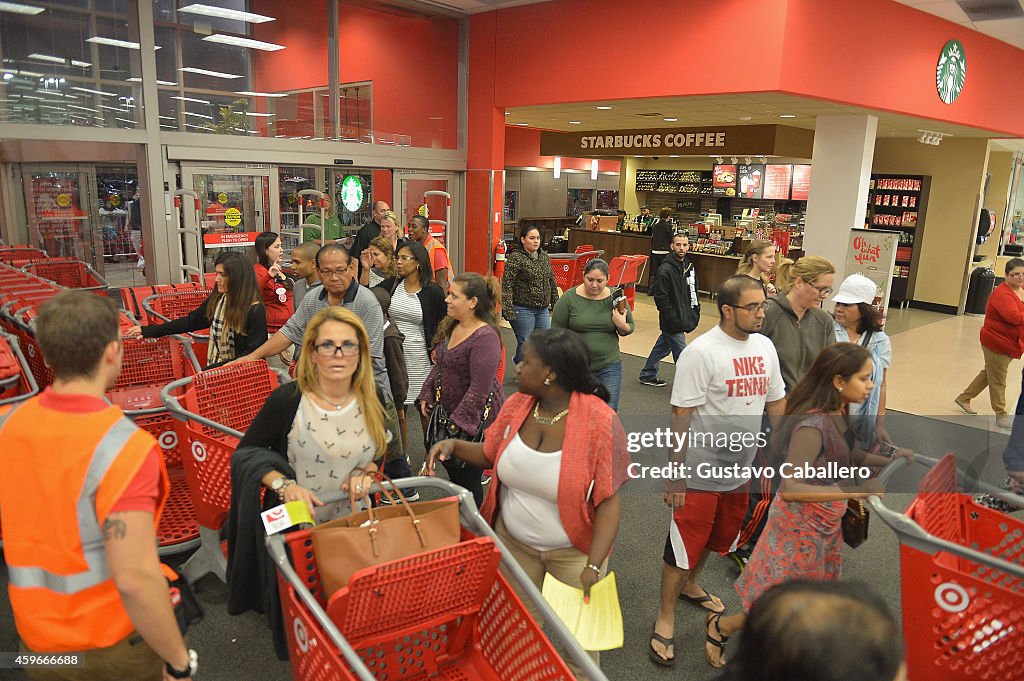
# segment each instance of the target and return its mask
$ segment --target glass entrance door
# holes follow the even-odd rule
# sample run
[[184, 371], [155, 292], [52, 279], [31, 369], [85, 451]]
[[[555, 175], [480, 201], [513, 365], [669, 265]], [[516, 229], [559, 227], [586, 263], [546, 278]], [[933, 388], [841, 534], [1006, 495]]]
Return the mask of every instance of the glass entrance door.
[[[186, 230], [183, 236], [183, 264], [199, 267], [205, 273], [214, 272], [214, 260], [226, 249], [238, 251], [254, 256], [253, 245], [259, 233], [265, 231], [280, 231], [280, 216], [278, 172], [276, 168], [258, 168], [190, 166], [183, 163], [181, 169], [181, 183], [183, 188], [192, 189], [198, 196], [200, 210], [183, 210]], [[197, 252], [202, 252], [202, 263], [191, 262]]]
[[394, 204], [404, 227], [412, 216], [418, 214], [424, 215], [429, 221], [431, 234], [446, 247], [455, 272], [461, 272], [463, 267], [462, 241], [458, 224], [459, 206], [458, 185], [455, 174], [394, 171], [395, 189]]
[[54, 257], [63, 256], [76, 258], [96, 267], [102, 260], [102, 240], [95, 237], [93, 226], [94, 192], [89, 190], [94, 184], [86, 167], [74, 165], [31, 166], [26, 164], [22, 169], [26, 212], [29, 224], [29, 239], [32, 246], [45, 249], [49, 255]]

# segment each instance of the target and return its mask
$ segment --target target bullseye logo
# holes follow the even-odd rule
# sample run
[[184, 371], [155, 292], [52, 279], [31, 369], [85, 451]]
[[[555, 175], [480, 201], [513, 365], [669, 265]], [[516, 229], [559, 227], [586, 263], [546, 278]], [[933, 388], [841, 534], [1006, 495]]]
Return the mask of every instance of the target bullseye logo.
[[159, 435], [158, 440], [159, 445], [164, 449], [169, 450], [175, 448], [178, 442], [177, 434], [173, 431], [165, 431]]
[[935, 589], [934, 596], [936, 604], [945, 611], [952, 613], [958, 613], [964, 611], [970, 604], [970, 596], [966, 590], [958, 584], [950, 582], [946, 582], [941, 584]]
[[200, 442], [193, 442], [191, 448], [192, 455], [196, 461], [201, 463], [205, 461], [207, 457], [207, 451], [205, 445]]
[[307, 653], [309, 646], [309, 642], [306, 628], [303, 622], [297, 617], [293, 621], [293, 630], [296, 643], [302, 653]]

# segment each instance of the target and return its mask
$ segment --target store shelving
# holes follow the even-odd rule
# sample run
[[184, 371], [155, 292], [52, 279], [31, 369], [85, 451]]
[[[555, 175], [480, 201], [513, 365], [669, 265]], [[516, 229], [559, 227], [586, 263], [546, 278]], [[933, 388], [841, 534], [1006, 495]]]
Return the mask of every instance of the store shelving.
[[930, 183], [930, 176], [891, 174], [872, 174], [869, 183], [866, 227], [900, 232], [892, 284], [890, 292], [890, 304], [899, 305], [912, 299], [920, 255]]

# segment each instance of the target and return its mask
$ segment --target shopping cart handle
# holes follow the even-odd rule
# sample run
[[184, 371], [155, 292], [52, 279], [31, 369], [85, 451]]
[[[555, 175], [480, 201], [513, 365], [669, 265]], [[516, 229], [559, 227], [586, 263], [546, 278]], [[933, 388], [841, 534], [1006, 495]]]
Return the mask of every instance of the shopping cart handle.
[[184, 409], [180, 404], [178, 398], [171, 393], [186, 386], [191, 383], [193, 377], [186, 377], [167, 384], [160, 392], [161, 401], [169, 412], [176, 418], [182, 421], [192, 421], [211, 428], [219, 432], [241, 440], [244, 434], [236, 430]]

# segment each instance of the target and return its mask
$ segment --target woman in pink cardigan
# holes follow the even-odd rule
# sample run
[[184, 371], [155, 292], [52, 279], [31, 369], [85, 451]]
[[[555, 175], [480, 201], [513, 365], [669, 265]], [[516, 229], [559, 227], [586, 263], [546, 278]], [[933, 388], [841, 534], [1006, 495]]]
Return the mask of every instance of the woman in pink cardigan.
[[1009, 364], [1013, 359], [1019, 359], [1024, 353], [1024, 265], [1024, 259], [1014, 258], [1007, 262], [1005, 270], [1006, 276], [1004, 282], [994, 289], [987, 303], [984, 323], [979, 335], [986, 365], [968, 387], [954, 400], [956, 405], [967, 414], [977, 414], [969, 402], [988, 386], [990, 402], [999, 427], [1008, 430], [1012, 427], [1012, 418], [1006, 411], [1005, 397], [1006, 377]]
[[491, 468], [496, 472], [480, 511], [539, 589], [547, 572], [564, 583], [580, 586], [588, 599], [590, 587], [605, 574], [607, 560], [619, 527], [621, 509], [620, 488], [625, 481], [630, 462], [624, 430], [615, 412], [607, 404], [608, 392], [589, 370], [589, 351], [576, 333], [565, 329], [536, 330], [524, 346], [523, 361], [515, 367], [519, 391], [508, 398], [494, 423], [486, 430], [483, 444], [449, 439], [436, 444], [428, 454], [427, 469], [432, 476], [436, 463], [455, 457], [479, 468]]

